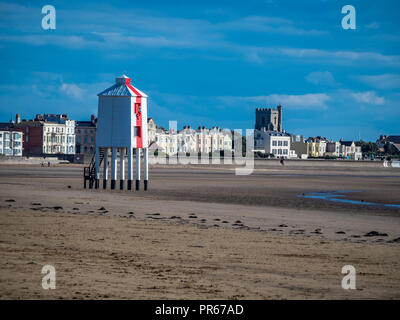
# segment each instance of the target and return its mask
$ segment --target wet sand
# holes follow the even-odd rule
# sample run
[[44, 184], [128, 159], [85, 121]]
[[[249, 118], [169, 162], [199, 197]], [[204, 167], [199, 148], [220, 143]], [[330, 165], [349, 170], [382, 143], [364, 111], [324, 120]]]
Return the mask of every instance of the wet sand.
[[[344, 190], [360, 191], [346, 195], [346, 198], [368, 202], [400, 204], [400, 170], [379, 168], [337, 167], [293, 167], [289, 165], [282, 167], [267, 167], [260, 164], [251, 176], [235, 176], [232, 168], [219, 166], [207, 167], [154, 166], [150, 172], [150, 188], [149, 192], [89, 190], [82, 189], [82, 166], [70, 165], [44, 168], [34, 165], [0, 165], [0, 253], [0, 298], [88, 298], [158, 299], [279, 298], [299, 299], [306, 298], [400, 298], [400, 276], [397, 272], [400, 260], [400, 209], [350, 204], [298, 197], [305, 193]], [[53, 264], [57, 271], [57, 289], [48, 291], [41, 288], [41, 267], [46, 264]], [[346, 291], [341, 288], [341, 268], [349, 263], [357, 269], [357, 290]], [[365, 236], [372, 231], [377, 231], [377, 235]]]

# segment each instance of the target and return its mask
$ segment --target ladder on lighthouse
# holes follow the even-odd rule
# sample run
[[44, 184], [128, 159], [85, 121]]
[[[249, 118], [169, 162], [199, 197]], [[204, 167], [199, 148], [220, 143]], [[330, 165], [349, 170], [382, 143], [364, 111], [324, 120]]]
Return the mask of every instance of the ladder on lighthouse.
[[[92, 189], [95, 182], [96, 177], [95, 166], [95, 155], [93, 155], [92, 159], [89, 165], [90, 166], [84, 167], [84, 188], [88, 187], [87, 186], [87, 182], [89, 182], [89, 189]], [[105, 152], [104, 148], [99, 148], [99, 167], [100, 167], [104, 158], [104, 154]]]

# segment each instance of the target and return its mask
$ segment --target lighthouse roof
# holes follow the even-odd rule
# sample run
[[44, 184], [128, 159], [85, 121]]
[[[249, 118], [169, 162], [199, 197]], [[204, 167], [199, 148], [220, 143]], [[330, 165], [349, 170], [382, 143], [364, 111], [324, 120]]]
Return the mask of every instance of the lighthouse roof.
[[147, 95], [138, 89], [132, 86], [131, 81], [131, 79], [125, 75], [116, 78], [116, 83], [112, 86], [99, 93], [98, 96], [120, 96], [141, 97], [148, 97]]

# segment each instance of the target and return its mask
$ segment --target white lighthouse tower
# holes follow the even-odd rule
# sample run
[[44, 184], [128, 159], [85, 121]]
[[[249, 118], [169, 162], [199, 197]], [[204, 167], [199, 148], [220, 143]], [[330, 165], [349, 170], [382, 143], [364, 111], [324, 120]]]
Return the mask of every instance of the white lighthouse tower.
[[141, 149], [143, 149], [144, 167], [144, 190], [148, 189], [148, 139], [147, 116], [147, 95], [142, 92], [131, 84], [131, 79], [124, 75], [115, 79], [115, 84], [98, 94], [98, 115], [96, 145], [96, 152], [94, 165], [95, 181], [96, 188], [99, 188], [100, 169], [101, 161], [104, 165], [103, 170], [103, 188], [106, 189], [108, 177], [108, 150], [111, 149], [112, 156], [111, 163], [111, 189], [116, 189], [117, 171], [117, 151], [119, 152], [120, 160], [120, 189], [124, 189], [125, 171], [125, 156], [128, 155], [128, 190], [131, 190], [133, 178], [133, 164], [132, 157], [134, 148], [136, 156], [136, 190], [140, 189], [140, 173]]

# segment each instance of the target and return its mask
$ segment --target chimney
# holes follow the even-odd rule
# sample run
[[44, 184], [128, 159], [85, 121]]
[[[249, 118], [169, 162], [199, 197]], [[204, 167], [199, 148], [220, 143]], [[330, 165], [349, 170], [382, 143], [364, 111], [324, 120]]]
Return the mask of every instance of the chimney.
[[95, 116], [93, 115], [91, 115], [91, 119], [92, 125], [95, 121]]
[[16, 124], [19, 124], [21, 122], [21, 118], [20, 114], [16, 114]]

